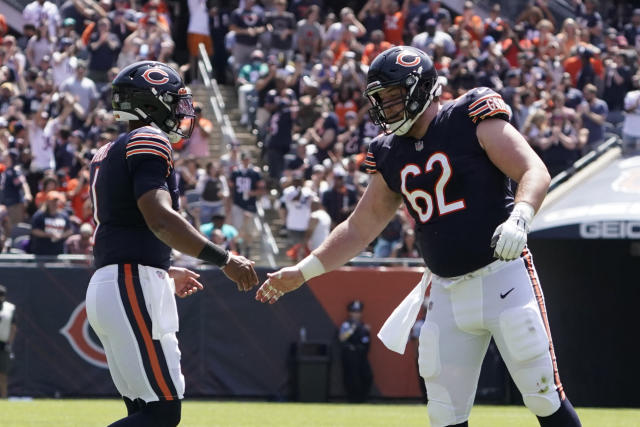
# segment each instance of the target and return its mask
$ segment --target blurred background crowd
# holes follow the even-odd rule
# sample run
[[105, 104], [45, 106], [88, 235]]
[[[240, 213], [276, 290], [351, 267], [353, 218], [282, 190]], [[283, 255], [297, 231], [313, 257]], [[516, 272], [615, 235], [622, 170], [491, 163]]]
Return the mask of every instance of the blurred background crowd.
[[[368, 144], [381, 130], [368, 118], [368, 101], [362, 96], [368, 66], [379, 53], [394, 45], [411, 45], [428, 52], [446, 83], [441, 99], [452, 100], [475, 86], [486, 86], [500, 93], [512, 111], [512, 121], [555, 175], [614, 133], [622, 138], [624, 153], [632, 155], [640, 138], [640, 77], [638, 55], [640, 48], [640, 11], [624, 1], [571, 0], [572, 15], [559, 22], [550, 11], [548, 0], [534, 0], [512, 19], [504, 19], [498, 2], [481, 11], [468, 0], [457, 13], [438, 0], [243, 0], [237, 1], [35, 0], [24, 7], [22, 32], [12, 31], [0, 14], [0, 248], [3, 252], [45, 254], [91, 254], [92, 217], [88, 165], [95, 150], [125, 130], [111, 117], [110, 82], [122, 66], [144, 59], [163, 61], [180, 70], [193, 87], [201, 84], [195, 69], [199, 42], [210, 55], [218, 84], [233, 87], [239, 109], [237, 128], [252, 132], [259, 155], [233, 142], [222, 157], [210, 156], [214, 123], [202, 115], [202, 105], [196, 105], [197, 124], [192, 138], [177, 145], [175, 155], [184, 216], [213, 241], [248, 256], [256, 235], [254, 218], [258, 204], [278, 212], [290, 259], [298, 260], [319, 245], [331, 229], [350, 214], [369, 181], [364, 167]], [[373, 257], [419, 258], [411, 217], [402, 208], [368, 250]]]

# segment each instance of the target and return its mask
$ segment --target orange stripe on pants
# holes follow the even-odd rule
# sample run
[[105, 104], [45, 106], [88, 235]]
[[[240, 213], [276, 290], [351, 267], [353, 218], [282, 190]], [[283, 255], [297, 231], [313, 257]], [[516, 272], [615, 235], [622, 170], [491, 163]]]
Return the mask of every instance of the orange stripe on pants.
[[173, 397], [162, 374], [159, 361], [148, 329], [145, 324], [143, 317], [134, 288], [132, 273], [131, 264], [124, 264], [124, 270], [125, 284], [129, 301], [137, 324], [143, 338], [150, 361], [152, 369], [155, 379], [164, 395], [161, 397], [167, 400], [173, 400]]
[[539, 307], [549, 342], [549, 349], [552, 362], [555, 383], [561, 400], [565, 400], [566, 396], [564, 392], [563, 387], [560, 380], [554, 348], [550, 331], [550, 328], [546, 312], [546, 308], [540, 286], [536, 276], [532, 261], [531, 254], [525, 250], [525, 260], [528, 273], [533, 286], [534, 293]]

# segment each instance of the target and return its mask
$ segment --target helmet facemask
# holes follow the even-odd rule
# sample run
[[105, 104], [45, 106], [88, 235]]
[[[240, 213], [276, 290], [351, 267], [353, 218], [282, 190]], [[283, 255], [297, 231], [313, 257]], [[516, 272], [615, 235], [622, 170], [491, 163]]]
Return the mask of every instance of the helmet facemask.
[[[372, 106], [369, 110], [370, 117], [374, 123], [381, 127], [386, 134], [404, 135], [410, 130], [417, 119], [428, 107], [433, 99], [440, 94], [440, 86], [437, 79], [419, 79], [422, 69], [420, 68], [401, 79], [381, 85], [379, 81], [370, 83], [365, 91], [365, 95], [369, 98]], [[398, 96], [388, 90], [389, 98], [384, 102], [379, 94], [382, 90], [395, 87], [399, 91]], [[405, 107], [393, 113], [393, 107], [401, 102]], [[390, 108], [393, 114], [389, 117]]]

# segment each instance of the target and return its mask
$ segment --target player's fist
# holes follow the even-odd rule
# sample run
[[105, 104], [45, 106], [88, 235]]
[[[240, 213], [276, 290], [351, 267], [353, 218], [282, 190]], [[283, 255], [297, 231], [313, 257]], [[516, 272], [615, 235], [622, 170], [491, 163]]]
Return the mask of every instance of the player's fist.
[[297, 267], [287, 267], [273, 273], [268, 273], [268, 278], [259, 289], [256, 295], [255, 299], [263, 303], [268, 302], [271, 304], [275, 303], [281, 296], [298, 288], [305, 282], [304, 278], [299, 268]]
[[534, 214], [534, 210], [532, 206], [525, 202], [517, 203], [508, 219], [497, 227], [491, 239], [491, 247], [495, 248], [494, 253], [494, 257], [503, 260], [512, 260], [518, 258], [524, 249], [527, 242], [527, 234], [529, 230], [529, 226]]
[[232, 254], [228, 254], [230, 258], [228, 262], [222, 269], [226, 276], [235, 282], [239, 291], [248, 291], [256, 285], [258, 284], [258, 278], [254, 268], [255, 262], [252, 261], [242, 256]]

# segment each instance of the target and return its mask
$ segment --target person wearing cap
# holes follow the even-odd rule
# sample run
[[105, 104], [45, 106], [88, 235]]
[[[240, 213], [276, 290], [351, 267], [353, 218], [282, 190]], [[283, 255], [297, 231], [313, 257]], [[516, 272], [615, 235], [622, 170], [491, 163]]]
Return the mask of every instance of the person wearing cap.
[[424, 31], [414, 36], [411, 42], [411, 46], [421, 49], [433, 56], [433, 45], [442, 45], [446, 55], [451, 57], [455, 54], [457, 47], [452, 37], [447, 33], [438, 29], [436, 19], [430, 18], [424, 22]]
[[58, 255], [64, 253], [64, 243], [66, 239], [73, 234], [69, 217], [62, 209], [66, 201], [64, 194], [55, 190], [47, 193], [45, 204], [33, 215], [31, 223], [32, 227], [29, 252], [36, 255]]
[[370, 326], [362, 322], [362, 313], [364, 305], [360, 300], [354, 300], [347, 305], [348, 318], [341, 324], [338, 337], [341, 347], [341, 354], [343, 373], [343, 381], [348, 401], [354, 403], [361, 403], [367, 400], [373, 380], [373, 376], [370, 364], [368, 359], [368, 355], [370, 344]]
[[13, 357], [12, 347], [17, 331], [17, 326], [15, 309], [15, 305], [6, 300], [7, 288], [0, 284], [0, 399], [6, 399], [8, 396], [8, 375], [10, 362]]
[[78, 234], [73, 234], [66, 239], [64, 245], [64, 254], [91, 255], [93, 251], [93, 244], [92, 237], [94, 229], [90, 223], [83, 223], [79, 228]]

